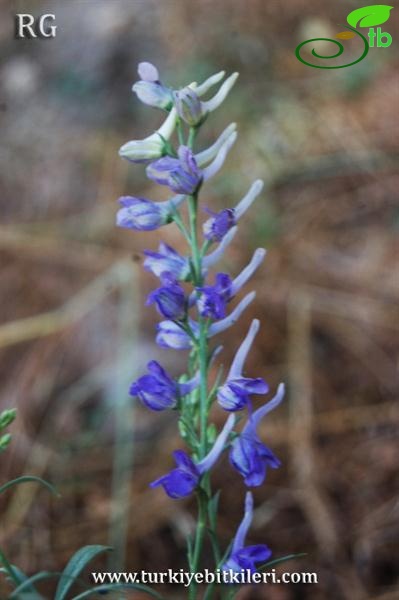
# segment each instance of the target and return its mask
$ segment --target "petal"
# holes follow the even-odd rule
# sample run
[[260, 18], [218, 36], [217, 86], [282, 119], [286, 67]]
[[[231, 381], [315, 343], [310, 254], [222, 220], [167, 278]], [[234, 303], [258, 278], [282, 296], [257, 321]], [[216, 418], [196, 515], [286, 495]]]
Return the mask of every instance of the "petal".
[[258, 331], [260, 326], [260, 322], [258, 319], [254, 319], [251, 324], [247, 334], [236, 353], [235, 357], [231, 366], [228, 376], [228, 380], [234, 379], [240, 377], [243, 369], [244, 363], [253, 343], [255, 337]]
[[226, 158], [229, 151], [233, 145], [237, 138], [237, 133], [233, 132], [217, 153], [216, 158], [208, 166], [203, 169], [203, 176], [204, 182], [213, 176], [220, 170], [224, 163]]
[[169, 319], [158, 324], [157, 329], [156, 343], [162, 347], [180, 350], [191, 348], [192, 344], [190, 337], [175, 323]]
[[234, 538], [232, 549], [232, 554], [236, 553], [244, 547], [246, 535], [251, 525], [253, 517], [253, 497], [251, 492], [247, 492], [245, 499], [245, 507], [244, 516], [237, 530], [237, 532]]
[[256, 180], [251, 186], [248, 192], [236, 206], [235, 209], [235, 216], [238, 221], [243, 215], [250, 207], [254, 201], [263, 189], [264, 184], [262, 180]]
[[152, 63], [148, 62], [140, 62], [138, 66], [138, 74], [142, 80], [151, 82], [155, 82], [159, 80], [159, 74], [157, 69]]
[[193, 88], [199, 96], [203, 95], [204, 94], [212, 87], [220, 81], [224, 77], [225, 73], [225, 71], [221, 71], [211, 76], [207, 79], [201, 84], [199, 85], [195, 84], [191, 84], [190, 87], [194, 87]]
[[225, 99], [237, 80], [239, 74], [235, 71], [229, 78], [225, 80], [216, 94], [211, 100], [202, 103], [203, 109], [205, 111], [212, 111], [219, 107]]
[[220, 406], [225, 410], [233, 412], [241, 410], [248, 404], [249, 398], [247, 393], [239, 388], [235, 389], [227, 383], [221, 387], [219, 389], [217, 393], [217, 399]]
[[174, 380], [170, 377], [163, 367], [156, 361], [152, 359], [147, 365], [148, 371], [164, 384], [170, 385], [174, 386], [175, 384]]
[[174, 499], [184, 498], [192, 493], [198, 484], [198, 480], [191, 475], [178, 469], [174, 469], [171, 473], [160, 482], [168, 496]]
[[209, 337], [216, 335], [227, 329], [236, 323], [244, 311], [253, 300], [256, 296], [256, 292], [251, 292], [245, 296], [232, 312], [228, 316], [221, 320], [217, 322], [212, 324], [209, 329]]
[[222, 430], [219, 434], [212, 448], [205, 458], [196, 465], [197, 469], [200, 474], [209, 471], [216, 462], [223, 451], [227, 440], [235, 424], [235, 419], [234, 415], [230, 415], [227, 420]]
[[229, 381], [229, 383], [234, 390], [239, 389], [249, 394], [264, 394], [269, 391], [269, 387], [263, 378], [249, 378], [241, 377]]
[[211, 146], [195, 155], [196, 160], [198, 165], [201, 167], [208, 163], [215, 158], [220, 150], [226, 142], [230, 137], [232, 133], [236, 131], [237, 124], [233, 122], [226, 127], [215, 142]]
[[263, 261], [266, 255], [266, 250], [262, 248], [258, 248], [254, 253], [252, 258], [250, 262], [234, 280], [232, 283], [232, 296], [236, 295], [238, 292], [245, 284], [250, 278]]
[[280, 383], [277, 389], [277, 393], [271, 400], [261, 407], [254, 412], [251, 419], [245, 427], [245, 429], [256, 429], [257, 426], [262, 418], [264, 418], [268, 413], [279, 405], [282, 401], [284, 397], [285, 391], [285, 387], [283, 383]]
[[269, 559], [272, 554], [271, 550], [267, 545], [263, 544], [258, 544], [256, 545], [248, 546], [241, 549], [238, 553], [239, 559], [245, 559], [249, 560], [253, 563], [259, 562], [263, 562]]
[[233, 227], [223, 238], [221, 242], [217, 248], [211, 253], [204, 257], [202, 262], [203, 266], [206, 270], [210, 268], [216, 264], [222, 257], [227, 248], [232, 241], [234, 237], [238, 230], [238, 227]]

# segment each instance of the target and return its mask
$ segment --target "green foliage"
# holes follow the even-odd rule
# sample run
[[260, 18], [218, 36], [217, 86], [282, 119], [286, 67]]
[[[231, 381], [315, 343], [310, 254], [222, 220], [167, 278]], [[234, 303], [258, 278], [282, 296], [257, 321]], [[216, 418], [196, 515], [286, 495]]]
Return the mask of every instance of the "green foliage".
[[117, 591], [122, 591], [132, 589], [141, 591], [158, 600], [163, 600], [163, 597], [148, 586], [141, 584], [109, 584], [107, 585], [102, 585], [94, 587], [78, 595], [73, 597], [72, 600], [82, 600], [86, 598], [92, 598], [96, 594], [103, 594], [108, 592]]
[[110, 551], [110, 547], [99, 545], [89, 545], [81, 548], [72, 556], [61, 575], [56, 591], [54, 600], [65, 600], [68, 592], [81, 572], [87, 565], [90, 562], [97, 556], [102, 553]]
[[347, 22], [353, 27], [359, 26], [364, 28], [377, 26], [383, 24], [389, 19], [392, 6], [382, 5], [374, 5], [370, 6], [366, 6], [355, 10], [350, 13], [347, 18]]
[[55, 488], [49, 483], [43, 479], [37, 476], [29, 475], [24, 475], [26, 476], [21, 476], [13, 480], [11, 480], [0, 486], [0, 494], [4, 492], [10, 488], [14, 486], [22, 483], [33, 482], [38, 483], [42, 485], [48, 489], [53, 495], [59, 496], [59, 494]]
[[[0, 415], [0, 433], [10, 425], [14, 420], [16, 416], [16, 409], [5, 409]], [[11, 436], [9, 433], [5, 433], [2, 435], [0, 435], [0, 453], [6, 450], [11, 440]]]

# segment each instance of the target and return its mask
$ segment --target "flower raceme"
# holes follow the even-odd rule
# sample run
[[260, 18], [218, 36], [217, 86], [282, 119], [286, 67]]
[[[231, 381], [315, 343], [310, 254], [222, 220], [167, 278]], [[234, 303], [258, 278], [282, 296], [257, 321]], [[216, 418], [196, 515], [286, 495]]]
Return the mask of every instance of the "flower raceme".
[[[219, 550], [214, 526], [217, 508], [209, 475], [223, 453], [227, 452], [232, 466], [248, 487], [260, 486], [265, 480], [268, 468], [277, 468], [280, 462], [258, 436], [259, 422], [282, 401], [285, 387], [281, 384], [272, 400], [253, 411], [250, 396], [267, 394], [269, 387], [263, 378], [245, 376], [244, 365], [259, 328], [259, 321], [254, 319], [237, 351], [225, 379], [220, 369], [211, 388], [211, 366], [221, 347], [211, 350], [212, 340], [234, 325], [255, 297], [255, 292], [248, 293], [229, 311], [229, 305], [263, 262], [267, 251], [258, 247], [249, 262], [236, 277], [216, 267], [236, 236], [239, 222], [263, 189], [263, 182], [257, 179], [236, 205], [218, 210], [201, 206], [199, 196], [204, 186], [222, 167], [237, 137], [236, 123], [229, 124], [212, 144], [201, 150], [196, 149], [196, 133], [209, 114], [218, 108], [227, 97], [237, 78], [236, 72], [225, 79], [224, 71], [213, 75], [200, 84], [193, 82], [177, 90], [165, 85], [153, 63], [141, 62], [138, 68], [139, 78], [132, 90], [143, 103], [168, 113], [157, 130], [143, 139], [134, 139], [121, 146], [119, 155], [130, 162], [144, 164], [148, 180], [170, 189], [175, 195], [162, 202], [136, 196], [122, 196], [116, 218], [117, 226], [136, 231], [152, 231], [174, 222], [188, 244], [189, 252], [182, 255], [171, 245], [161, 240], [157, 250], [144, 250], [144, 268], [160, 279], [159, 286], [148, 295], [147, 304], [155, 304], [162, 320], [157, 324], [156, 343], [163, 348], [188, 351], [187, 368], [180, 378], [174, 378], [155, 360], [148, 361], [147, 372], [131, 384], [130, 394], [152, 411], [172, 410], [178, 417], [180, 432], [191, 451], [180, 449], [173, 452], [175, 467], [151, 483], [151, 487], [162, 487], [170, 498], [179, 499], [196, 492], [199, 504], [199, 515], [195, 542], [189, 546], [190, 571], [199, 571], [204, 534], [208, 531], [215, 547], [215, 566], [220, 567]], [[257, 565], [270, 557], [272, 551], [264, 544], [246, 546], [246, 537], [253, 519], [253, 498], [249, 491], [245, 498], [244, 516], [221, 565], [223, 569], [256, 571]], [[214, 407], [230, 413], [218, 436], [211, 418]], [[237, 411], [248, 410], [248, 418], [240, 432], [235, 431]], [[208, 213], [201, 231], [199, 219], [202, 209]], [[197, 600], [197, 590], [192, 586], [189, 594], [190, 600]], [[207, 100], [207, 94], [219, 84], [217, 91]], [[206, 597], [212, 600], [212, 589], [208, 589]], [[208, 272], [215, 267], [215, 274], [210, 277]]]

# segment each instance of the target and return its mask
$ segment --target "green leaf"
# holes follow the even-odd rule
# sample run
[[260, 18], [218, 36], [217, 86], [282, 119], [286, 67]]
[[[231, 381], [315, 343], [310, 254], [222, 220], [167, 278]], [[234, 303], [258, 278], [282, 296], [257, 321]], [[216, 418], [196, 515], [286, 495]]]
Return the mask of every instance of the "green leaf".
[[16, 416], [16, 409], [6, 409], [0, 413], [0, 430], [1, 430], [7, 427], [15, 420]]
[[191, 535], [188, 535], [187, 538], [187, 555], [188, 563], [191, 570], [192, 564], [193, 555], [194, 551], [194, 547], [193, 540]]
[[26, 475], [17, 478], [13, 480], [7, 482], [0, 487], [0, 494], [4, 492], [15, 485], [28, 482], [35, 482], [40, 484], [47, 488], [51, 493], [57, 496], [61, 495], [57, 491], [51, 484], [39, 477], [30, 475]]
[[119, 590], [124, 590], [133, 589], [141, 591], [158, 600], [163, 600], [162, 596], [148, 586], [140, 584], [110, 584], [108, 585], [103, 585], [97, 586], [78, 595], [79, 596], [75, 596], [70, 600], [81, 600], [92, 597], [93, 594]]
[[392, 6], [384, 5], [373, 5], [360, 8], [353, 11], [347, 16], [347, 21], [352, 27], [356, 28], [357, 26], [366, 28], [368, 27], [372, 27], [383, 24], [389, 19]]
[[110, 547], [99, 545], [90, 545], [81, 548], [72, 556], [61, 575], [56, 591], [54, 600], [64, 600], [67, 594], [74, 582], [88, 563], [92, 561], [95, 557], [101, 553], [112, 550]]
[[306, 553], [300, 553], [296, 554], [293, 554], [289, 555], [270, 561], [259, 567], [257, 569], [262, 571], [279, 564], [285, 562], [299, 558], [301, 558], [307, 555]]
[[60, 573], [49, 572], [41, 572], [34, 575], [29, 578], [26, 578], [9, 596], [10, 600], [17, 600], [21, 598], [21, 594], [24, 593], [35, 594], [37, 598], [41, 598], [33, 586], [33, 584], [38, 582], [42, 580], [60, 576]]
[[210, 521], [213, 528], [215, 529], [216, 527], [217, 516], [220, 497], [221, 492], [219, 489], [209, 502], [208, 507], [208, 512]]
[[7, 558], [0, 548], [0, 562], [5, 568], [0, 570], [7, 574], [9, 581], [18, 586], [21, 583], [26, 579], [26, 577], [23, 572], [16, 567], [10, 564]]
[[5, 451], [8, 447], [11, 441], [11, 434], [7, 433], [0, 437], [0, 452], [1, 452]]

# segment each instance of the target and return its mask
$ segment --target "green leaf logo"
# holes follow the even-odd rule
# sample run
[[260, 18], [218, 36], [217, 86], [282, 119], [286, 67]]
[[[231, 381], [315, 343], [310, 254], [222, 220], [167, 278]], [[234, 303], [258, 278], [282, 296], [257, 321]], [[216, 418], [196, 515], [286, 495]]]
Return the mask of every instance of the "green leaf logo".
[[382, 5], [373, 5], [360, 8], [353, 11], [348, 15], [347, 20], [350, 26], [356, 28], [357, 26], [362, 27], [372, 27], [380, 25], [386, 22], [389, 18], [392, 6]]

